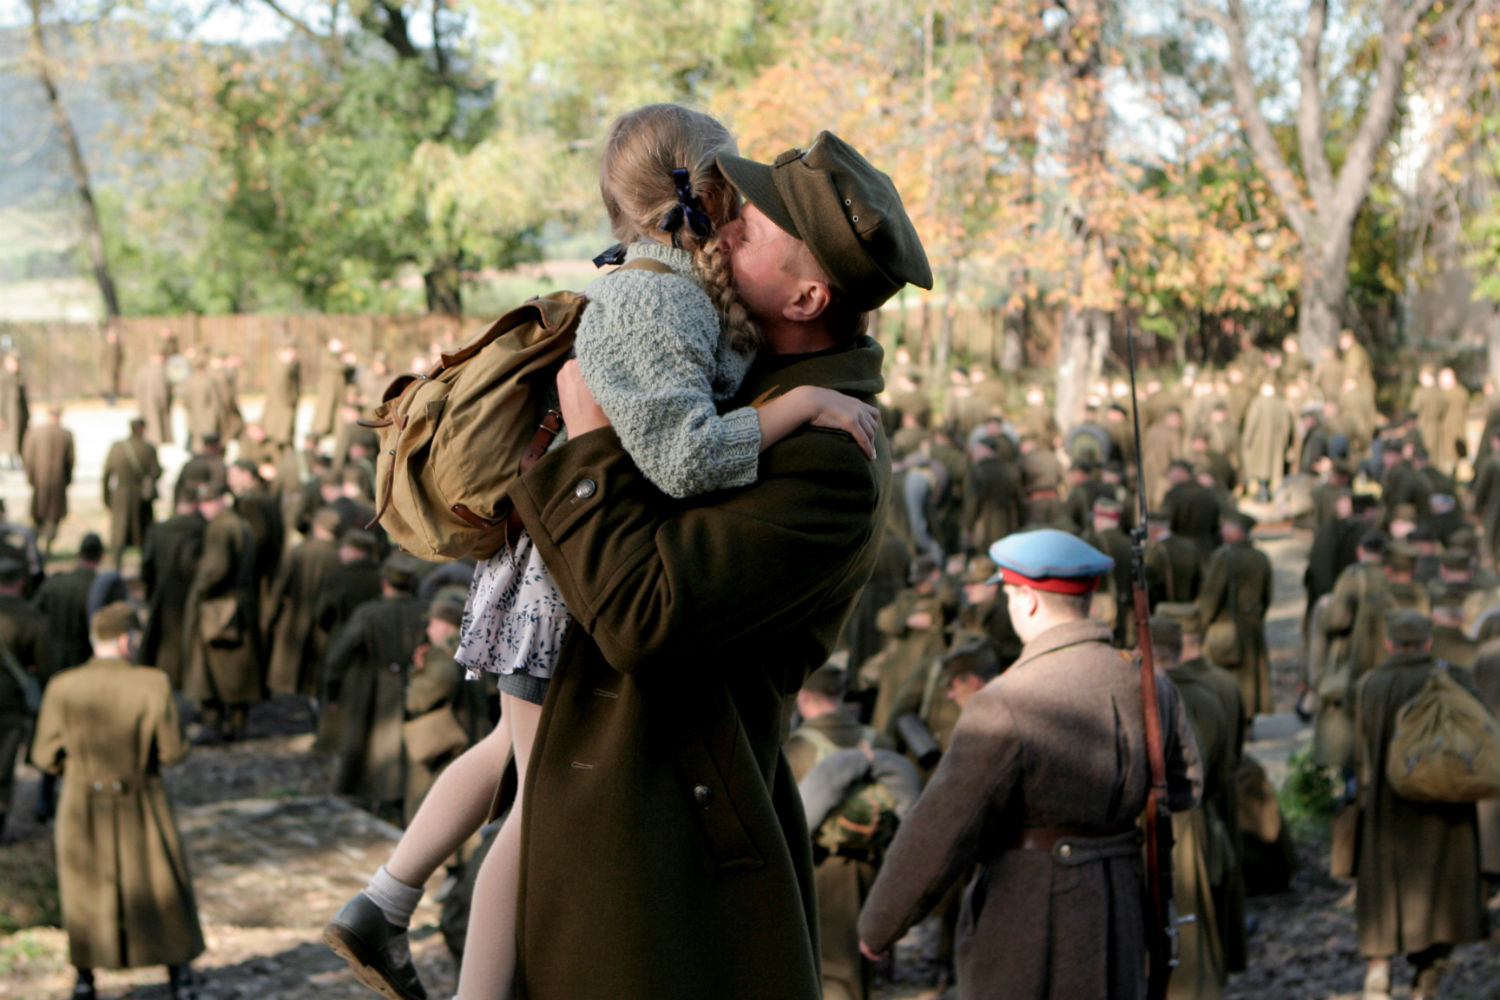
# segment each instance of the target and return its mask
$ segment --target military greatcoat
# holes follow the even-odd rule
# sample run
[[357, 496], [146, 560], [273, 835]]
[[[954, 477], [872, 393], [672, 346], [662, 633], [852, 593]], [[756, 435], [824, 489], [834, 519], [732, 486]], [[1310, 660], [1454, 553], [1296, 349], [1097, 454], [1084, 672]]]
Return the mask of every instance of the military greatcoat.
[[[818, 902], [824, 1000], [869, 1000], [872, 984], [872, 968], [858, 950], [858, 914], [877, 868], [868, 861], [830, 855], [818, 863], [813, 874]], [[794, 777], [799, 783], [822, 758], [837, 750], [852, 748], [870, 737], [867, 729], [845, 711], [834, 711], [805, 721], [789, 738], [784, 750]], [[890, 749], [890, 744], [877, 737], [872, 743], [873, 748]], [[815, 731], [822, 739], [809, 735]]]
[[[825, 662], [876, 558], [889, 490], [889, 448], [882, 435], [873, 463], [842, 432], [806, 426], [763, 452], [754, 485], [669, 503], [638, 471], [609, 428], [583, 434], [545, 456], [513, 486], [513, 499], [576, 620], [547, 696], [528, 774], [518, 925], [518, 988], [530, 1000], [576, 1000], [580, 997], [816, 1000], [820, 996], [811, 849], [796, 784], [781, 752], [791, 700], [809, 672]], [[743, 383], [734, 405], [803, 385], [823, 385], [869, 401], [882, 388], [880, 346], [865, 337], [849, 348], [798, 356], [764, 356]], [[590, 961], [578, 961], [580, 940], [590, 942]]]
[[[1206, 631], [1216, 623], [1233, 623], [1237, 639], [1238, 663], [1232, 663], [1222, 656], [1224, 666], [1238, 679], [1245, 708], [1251, 716], [1273, 711], [1269, 655], [1264, 620], [1271, 603], [1273, 575], [1269, 559], [1248, 541], [1219, 546], [1209, 563], [1198, 599], [1200, 622]], [[1205, 652], [1212, 660], [1217, 652], [1206, 648]]]
[[146, 422], [145, 439], [155, 445], [170, 444], [173, 440], [171, 418], [172, 392], [164, 364], [148, 361], [137, 370], [134, 392], [139, 415]]
[[416, 647], [424, 640], [427, 617], [425, 604], [410, 595], [388, 595], [361, 605], [328, 646], [324, 665], [331, 692], [341, 704], [343, 719], [342, 741], [336, 763], [333, 791], [377, 801], [400, 801], [405, 791], [402, 725], [404, 721], [406, 679]]
[[54, 533], [57, 524], [66, 517], [68, 509], [67, 490], [72, 481], [75, 455], [73, 433], [53, 422], [33, 426], [27, 432], [22, 444], [22, 457], [28, 481], [32, 488], [31, 517], [46, 536], [48, 526]]
[[[901, 824], [860, 918], [861, 939], [877, 952], [887, 951], [955, 881], [977, 864], [978, 872], [965, 893], [956, 949], [961, 1000], [1104, 997], [1126, 1000], [1145, 996], [1143, 863], [1133, 824], [1144, 808], [1150, 779], [1144, 739], [1139, 669], [1108, 646], [1111, 631], [1103, 623], [1086, 620], [1059, 624], [1029, 641], [1016, 663], [972, 697], [960, 718], [951, 744], [922, 796]], [[1187, 810], [1200, 800], [1201, 770], [1196, 743], [1174, 687], [1163, 677], [1158, 680], [1168, 779], [1167, 806]], [[1018, 846], [1026, 827], [1098, 831], [1102, 836], [1076, 839], [1067, 854]]]
[[182, 688], [184, 668], [182, 637], [190, 589], [197, 572], [207, 522], [197, 512], [174, 516], [154, 527], [143, 549], [141, 564], [141, 578], [145, 587], [148, 611], [140, 656], [143, 662], [153, 663], [166, 673], [175, 688]]
[[112, 444], [106, 458], [102, 477], [103, 501], [111, 513], [110, 550], [118, 554], [126, 546], [143, 547], [147, 531], [153, 522], [152, 505], [157, 495], [157, 481], [162, 473], [155, 448], [146, 440], [132, 436]]
[[278, 359], [268, 382], [267, 397], [262, 415], [261, 422], [269, 441], [284, 444], [296, 444], [294, 434], [297, 407], [300, 394], [300, 362], [296, 360], [284, 361]]
[[[233, 509], [227, 508], [210, 521], [205, 530], [202, 553], [189, 594], [184, 631], [185, 694], [199, 701], [236, 705], [257, 702], [265, 697], [259, 612], [258, 587], [253, 576], [254, 550], [250, 527]], [[236, 599], [240, 638], [238, 642], [214, 641], [203, 633], [205, 602], [225, 598]]]
[[329, 572], [340, 565], [337, 543], [315, 537], [308, 539], [290, 551], [283, 562], [267, 601], [268, 623], [265, 631], [271, 646], [267, 683], [272, 692], [318, 696], [318, 669], [323, 660], [323, 637], [317, 628], [316, 615], [319, 596]]
[[87, 969], [186, 963], [204, 951], [191, 877], [159, 768], [182, 761], [188, 753], [168, 679], [161, 671], [115, 659], [94, 659], [54, 679], [46, 690], [32, 746], [32, 758], [43, 770], [64, 776], [55, 833], [63, 921], [69, 936], [71, 964]]
[[[1424, 803], [1398, 797], [1385, 778], [1386, 757], [1398, 710], [1416, 694], [1436, 667], [1429, 654], [1418, 650], [1394, 653], [1362, 680], [1358, 689], [1356, 762], [1359, 776], [1359, 836], [1356, 909], [1359, 953], [1374, 958], [1421, 951], [1435, 944], [1458, 944], [1483, 939], [1489, 931], [1479, 869], [1476, 811], [1473, 803]], [[1473, 691], [1473, 677], [1467, 669], [1452, 667], [1453, 679]]]

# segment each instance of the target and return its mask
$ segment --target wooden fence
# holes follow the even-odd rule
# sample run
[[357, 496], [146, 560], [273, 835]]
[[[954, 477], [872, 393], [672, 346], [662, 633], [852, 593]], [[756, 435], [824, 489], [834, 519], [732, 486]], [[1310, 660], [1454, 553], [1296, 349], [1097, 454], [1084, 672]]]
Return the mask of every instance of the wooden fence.
[[[295, 344], [300, 351], [303, 387], [314, 385], [330, 339], [337, 339], [364, 361], [383, 351], [393, 372], [412, 370], [415, 359], [431, 359], [435, 350], [449, 350], [480, 330], [489, 318], [430, 315], [294, 315], [131, 317], [118, 321], [121, 358], [117, 391], [128, 398], [133, 394], [134, 373], [140, 364], [172, 338], [180, 352], [237, 356], [241, 361], [238, 382], [242, 392], [261, 392], [274, 352], [284, 344]], [[36, 400], [103, 396], [109, 393], [110, 351], [104, 322], [17, 322], [0, 320], [0, 349], [17, 352], [30, 395]], [[923, 296], [910, 304], [892, 303], [880, 312], [872, 331], [890, 349], [903, 342], [917, 355], [936, 344], [945, 323], [946, 304], [936, 296]], [[1007, 317], [1002, 309], [963, 304], [954, 306], [946, 321], [952, 323], [952, 356], [999, 366]], [[1051, 364], [1058, 325], [1057, 315], [1033, 310], [1028, 316], [1028, 335], [1022, 351], [1028, 367]]]

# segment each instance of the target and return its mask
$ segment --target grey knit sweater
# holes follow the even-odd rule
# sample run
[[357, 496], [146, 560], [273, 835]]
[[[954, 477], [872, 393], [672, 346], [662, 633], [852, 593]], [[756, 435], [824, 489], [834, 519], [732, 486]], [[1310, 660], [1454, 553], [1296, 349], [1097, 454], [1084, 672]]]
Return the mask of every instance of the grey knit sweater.
[[756, 411], [748, 406], [720, 415], [715, 404], [734, 395], [754, 358], [731, 350], [722, 335], [719, 316], [692, 266], [690, 253], [660, 244], [640, 241], [627, 248], [627, 259], [649, 256], [673, 268], [671, 275], [634, 269], [612, 272], [591, 282], [585, 292], [590, 302], [578, 325], [575, 348], [582, 377], [638, 467], [661, 491], [679, 498], [756, 481], [761, 428]]

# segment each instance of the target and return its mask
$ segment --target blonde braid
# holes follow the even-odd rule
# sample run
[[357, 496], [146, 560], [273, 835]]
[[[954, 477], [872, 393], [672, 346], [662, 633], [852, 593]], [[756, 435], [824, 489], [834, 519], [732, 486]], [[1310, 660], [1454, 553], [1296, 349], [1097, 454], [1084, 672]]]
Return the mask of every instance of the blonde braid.
[[692, 247], [694, 268], [704, 282], [706, 291], [720, 316], [721, 329], [731, 348], [740, 354], [749, 355], [759, 350], [763, 342], [761, 330], [748, 313], [732, 285], [728, 253], [724, 252], [720, 238], [717, 233]]

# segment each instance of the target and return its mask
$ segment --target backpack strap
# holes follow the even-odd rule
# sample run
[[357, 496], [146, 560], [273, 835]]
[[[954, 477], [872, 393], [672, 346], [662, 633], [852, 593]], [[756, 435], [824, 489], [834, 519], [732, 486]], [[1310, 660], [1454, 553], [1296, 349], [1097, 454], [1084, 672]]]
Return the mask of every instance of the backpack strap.
[[813, 746], [817, 754], [817, 760], [820, 761], [842, 749], [825, 733], [815, 727], [804, 723], [795, 730], [791, 735], [805, 740]]

